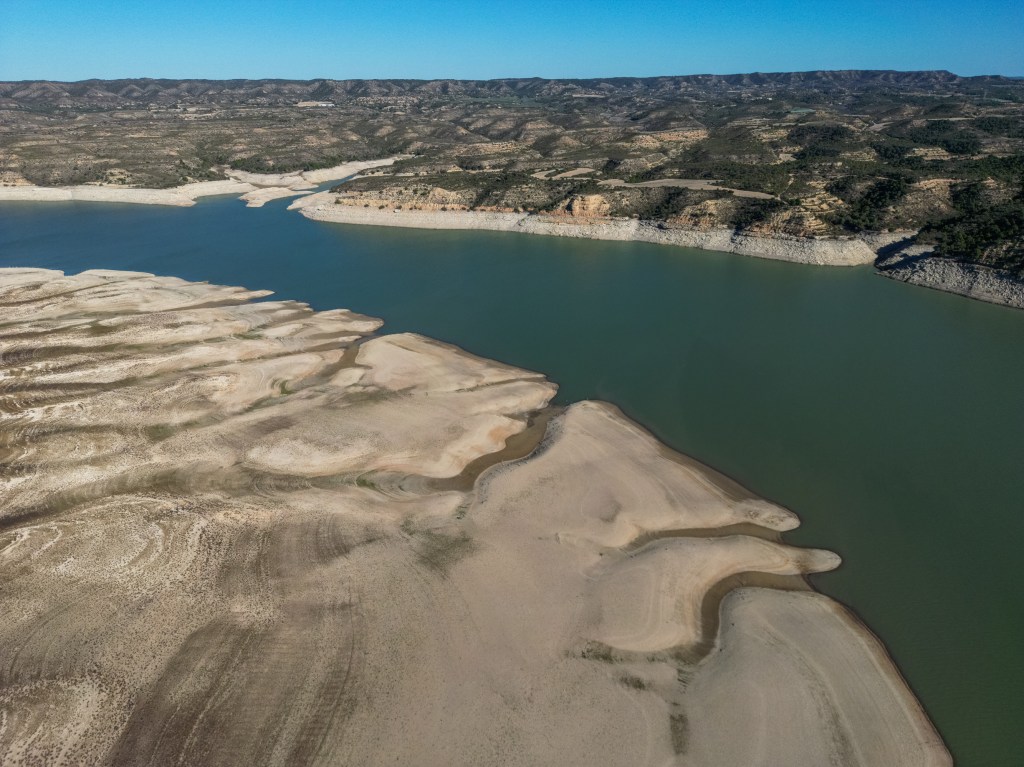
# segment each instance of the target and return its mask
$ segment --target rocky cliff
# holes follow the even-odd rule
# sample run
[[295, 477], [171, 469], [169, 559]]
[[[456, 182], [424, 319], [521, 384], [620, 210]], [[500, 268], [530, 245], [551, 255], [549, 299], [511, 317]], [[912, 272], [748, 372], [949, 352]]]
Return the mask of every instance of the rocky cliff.
[[863, 240], [856, 238], [819, 238], [782, 235], [762, 236], [724, 227], [709, 228], [701, 230], [659, 222], [617, 218], [579, 218], [572, 212], [553, 215], [476, 211], [385, 209], [333, 204], [331, 194], [312, 195], [292, 205], [310, 219], [341, 223], [435, 229], [485, 229], [577, 238], [645, 242], [727, 252], [756, 257], [819, 265], [850, 266], [870, 264], [876, 259], [875, 251]]
[[949, 259], [933, 256], [929, 254], [906, 258], [894, 263], [883, 263], [879, 265], [879, 273], [887, 277], [912, 284], [944, 291], [992, 303], [1024, 309], [1024, 282], [1010, 273], [975, 264], [964, 263]]

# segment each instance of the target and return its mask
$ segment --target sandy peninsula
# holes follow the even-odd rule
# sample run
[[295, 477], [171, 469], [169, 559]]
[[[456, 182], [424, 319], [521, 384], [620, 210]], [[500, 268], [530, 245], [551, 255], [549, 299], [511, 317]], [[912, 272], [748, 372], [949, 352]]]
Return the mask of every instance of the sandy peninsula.
[[803, 576], [839, 565], [833, 553], [784, 545], [779, 536], [799, 523], [794, 515], [668, 449], [609, 405], [588, 402], [552, 409], [555, 387], [540, 375], [483, 359], [415, 334], [377, 335], [381, 322], [343, 310], [316, 312], [294, 301], [260, 301], [267, 293], [139, 273], [0, 269], [0, 454], [0, 649], [0, 761], [4, 764], [415, 765], [949, 765], [946, 748], [877, 639], [840, 605], [810, 589]]
[[0, 200], [49, 202], [66, 201], [113, 202], [187, 207], [195, 204], [196, 199], [211, 196], [236, 195], [246, 201], [248, 207], [260, 207], [270, 200], [305, 194], [320, 184], [346, 178], [366, 169], [394, 164], [396, 157], [377, 160], [349, 162], [329, 168], [284, 174], [261, 174], [230, 170], [226, 171], [227, 179], [193, 183], [165, 189], [156, 189], [103, 185], [84, 185], [65, 187], [47, 187], [31, 185], [0, 186]]

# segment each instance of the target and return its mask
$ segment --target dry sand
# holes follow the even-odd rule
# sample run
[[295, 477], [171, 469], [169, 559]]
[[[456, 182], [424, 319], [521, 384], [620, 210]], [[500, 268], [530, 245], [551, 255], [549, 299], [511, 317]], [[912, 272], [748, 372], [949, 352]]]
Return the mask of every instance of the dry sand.
[[199, 182], [167, 189], [149, 189], [114, 186], [86, 185], [67, 187], [44, 187], [25, 185], [0, 188], [0, 200], [25, 201], [73, 201], [112, 202], [177, 206], [190, 206], [195, 204], [195, 200], [204, 196], [237, 195], [252, 191], [255, 187], [250, 184], [231, 179], [222, 181]]
[[95, 271], [68, 277], [52, 270], [0, 270], [0, 724], [0, 763], [7, 765], [809, 765], [948, 765], [950, 756], [879, 643], [839, 605], [809, 589], [800, 575], [834, 568], [836, 555], [782, 545], [777, 536], [798, 524], [795, 516], [667, 449], [608, 405], [584, 402], [559, 411], [546, 407], [556, 388], [541, 377], [411, 334], [375, 337], [380, 322], [341, 310], [315, 313], [297, 302], [252, 302], [265, 293], [131, 273]]
[[550, 177], [553, 180], [565, 179], [588, 174], [596, 171], [591, 168], [582, 167], [573, 169], [559, 173]]
[[118, 186], [86, 185], [66, 187], [43, 187], [30, 185], [0, 186], [0, 200], [21, 201], [85, 201], [184, 206], [194, 205], [196, 199], [207, 196], [236, 195], [247, 202], [247, 207], [259, 207], [271, 200], [306, 193], [319, 184], [346, 178], [366, 169], [393, 164], [397, 157], [378, 160], [351, 162], [324, 169], [283, 174], [262, 174], [231, 170], [227, 171], [228, 179], [224, 180], [192, 183], [166, 189], [149, 189]]

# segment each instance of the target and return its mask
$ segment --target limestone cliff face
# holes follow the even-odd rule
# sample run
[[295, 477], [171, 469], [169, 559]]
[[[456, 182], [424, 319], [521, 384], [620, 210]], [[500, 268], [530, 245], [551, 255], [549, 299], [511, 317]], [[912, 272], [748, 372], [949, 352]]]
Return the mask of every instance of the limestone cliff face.
[[694, 205], [687, 206], [678, 214], [668, 219], [668, 223], [704, 232], [721, 227], [723, 221], [727, 220], [735, 207], [735, 201], [730, 198], [705, 200]]
[[18, 172], [13, 170], [0, 170], [0, 186], [23, 186], [28, 185], [31, 183]]
[[575, 218], [592, 218], [605, 217], [609, 214], [610, 206], [607, 200], [601, 194], [592, 194], [590, 195], [576, 195], [571, 198], [565, 208], [566, 212], [571, 216]]
[[398, 188], [380, 189], [371, 191], [347, 190], [335, 196], [335, 204], [353, 207], [362, 207], [384, 209], [405, 209], [434, 211], [457, 210], [468, 210], [473, 198], [473, 194], [465, 191], [454, 191], [435, 186], [428, 189], [418, 189], [411, 186], [406, 188]]
[[769, 237], [781, 235], [802, 238], [810, 238], [827, 236], [829, 231], [828, 226], [818, 217], [814, 214], [796, 210], [784, 210], [769, 216], [764, 220], [751, 225], [747, 230], [750, 234]]
[[912, 284], [927, 287], [992, 303], [1024, 309], [1024, 282], [1010, 273], [973, 264], [963, 263], [949, 259], [926, 255], [922, 257], [911, 257], [894, 264], [881, 266], [879, 273], [885, 276]]
[[860, 238], [799, 237], [787, 234], [762, 235], [720, 226], [710, 226], [703, 230], [666, 223], [607, 217], [593, 218], [572, 215], [563, 210], [557, 214], [543, 215], [478, 209], [473, 211], [456, 210], [440, 211], [406, 208], [402, 210], [331, 204], [292, 204], [301, 210], [301, 214], [311, 219], [344, 223], [435, 229], [485, 229], [588, 239], [638, 241], [728, 252], [770, 259], [829, 266], [852, 266], [872, 264], [876, 257], [875, 250]]
[[[744, 228], [742, 233], [760, 237], [778, 237], [817, 238], [829, 236], [830, 230], [824, 221], [812, 211], [797, 209], [784, 209]], [[730, 221], [736, 212], [738, 202], [734, 197], [706, 200], [686, 207], [677, 214], [667, 219], [668, 225], [703, 232], [724, 228], [731, 228]]]

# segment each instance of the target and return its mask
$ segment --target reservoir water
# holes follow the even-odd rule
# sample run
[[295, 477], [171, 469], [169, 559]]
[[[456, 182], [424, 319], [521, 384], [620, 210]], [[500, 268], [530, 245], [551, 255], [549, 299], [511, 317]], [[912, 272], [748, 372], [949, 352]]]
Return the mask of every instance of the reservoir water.
[[491, 232], [444, 232], [345, 226], [313, 222], [285, 209], [285, 200], [254, 211], [223, 197], [186, 209], [86, 203], [0, 203], [0, 266], [41, 266], [75, 272], [90, 268], [139, 270], [252, 288], [266, 288], [321, 309], [344, 307], [386, 319], [385, 332], [415, 331], [462, 346], [475, 353], [542, 372], [560, 385], [559, 401], [610, 400], [675, 449], [694, 456], [800, 515], [804, 525], [786, 539], [838, 551], [845, 560], [840, 570], [816, 579], [815, 586], [851, 607], [880, 635], [961, 764], [1012, 767], [1022, 763], [1018, 731], [1024, 719], [1024, 586], [1020, 585], [1024, 529], [1024, 313], [885, 280], [865, 268], [822, 268], [638, 243], [595, 242]]

